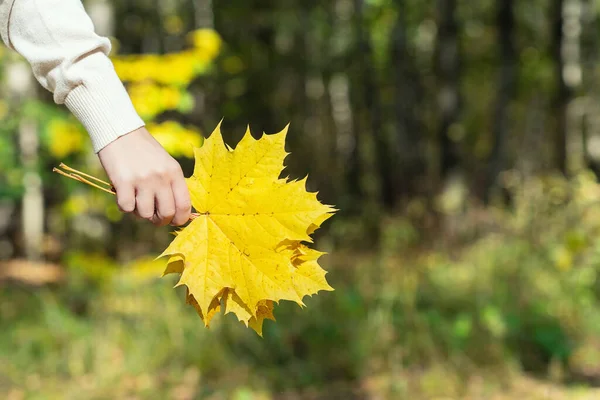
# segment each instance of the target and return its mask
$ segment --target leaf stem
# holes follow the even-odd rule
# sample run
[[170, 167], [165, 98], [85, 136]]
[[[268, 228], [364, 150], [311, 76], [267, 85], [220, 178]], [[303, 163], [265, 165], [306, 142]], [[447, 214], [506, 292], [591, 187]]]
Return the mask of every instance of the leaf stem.
[[[72, 173], [63, 171], [57, 168], [53, 168], [53, 172], [55, 172], [67, 177], [87, 184], [91, 186], [113, 195], [116, 195], [116, 191], [107, 189], [106, 188], [96, 184], [85, 178], [83, 176], [86, 176], [97, 181], [99, 181], [105, 184], [107, 183], [83, 173], [82, 172], [82, 176], [78, 175], [79, 171], [70, 168], [67, 170], [73, 171]], [[62, 164], [60, 165], [64, 168]]]
[[59, 167], [64, 169], [67, 171], [77, 174], [95, 181], [109, 187], [113, 190], [113, 186], [111, 184], [100, 179], [82, 172], [70, 167], [63, 163], [62, 162], [59, 166]]

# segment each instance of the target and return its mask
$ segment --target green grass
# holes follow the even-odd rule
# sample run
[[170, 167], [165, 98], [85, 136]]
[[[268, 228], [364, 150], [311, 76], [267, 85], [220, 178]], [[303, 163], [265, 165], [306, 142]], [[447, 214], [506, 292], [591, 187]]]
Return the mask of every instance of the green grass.
[[173, 289], [173, 278], [147, 279], [148, 274], [132, 274], [136, 266], [114, 267], [114, 261], [93, 255], [65, 257], [70, 279], [58, 287], [39, 289], [4, 285], [0, 291], [0, 397], [12, 399], [321, 399], [339, 398], [430, 399], [592, 399], [600, 395], [590, 384], [600, 382], [600, 210], [595, 205], [595, 186], [574, 187], [540, 181], [530, 184], [509, 210], [470, 208], [461, 213], [444, 217], [445, 231], [436, 241], [422, 241], [425, 231], [409, 218], [391, 218], [382, 223], [379, 246], [369, 252], [339, 245], [353, 242], [352, 234], [360, 235], [360, 222], [340, 221], [319, 244], [320, 249], [332, 248], [332, 254], [324, 258], [329, 280], [336, 290], [308, 299], [306, 310], [285, 301], [275, 308], [276, 323], [266, 320], [263, 339], [239, 323], [233, 315], [221, 316], [206, 330], [192, 308], [184, 304], [182, 291]]

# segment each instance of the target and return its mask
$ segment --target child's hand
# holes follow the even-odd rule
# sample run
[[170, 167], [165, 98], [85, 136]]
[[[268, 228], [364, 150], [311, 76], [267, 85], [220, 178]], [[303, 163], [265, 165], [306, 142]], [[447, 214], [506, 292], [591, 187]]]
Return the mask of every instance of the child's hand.
[[191, 211], [191, 205], [189, 193], [181, 168], [177, 161], [170, 156], [145, 128], [141, 128], [121, 137], [108, 145], [99, 152], [99, 158], [117, 193], [117, 203], [122, 212], [133, 212], [140, 217], [152, 221], [155, 225], [162, 226], [168, 224], [177, 226], [185, 224], [189, 219]]

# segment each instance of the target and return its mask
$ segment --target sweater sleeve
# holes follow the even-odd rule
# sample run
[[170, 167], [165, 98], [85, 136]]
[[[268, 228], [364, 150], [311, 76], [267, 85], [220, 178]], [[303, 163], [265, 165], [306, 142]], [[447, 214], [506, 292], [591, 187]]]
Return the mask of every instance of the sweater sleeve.
[[93, 24], [80, 0], [0, 0], [0, 32], [5, 43], [20, 54], [30, 63], [35, 77], [42, 86], [53, 93], [54, 101], [58, 104], [65, 104], [68, 108], [83, 125], [89, 133], [95, 152], [99, 151], [117, 138], [145, 125], [133, 105], [108, 56], [111, 50], [111, 45], [109, 39], [96, 35]]

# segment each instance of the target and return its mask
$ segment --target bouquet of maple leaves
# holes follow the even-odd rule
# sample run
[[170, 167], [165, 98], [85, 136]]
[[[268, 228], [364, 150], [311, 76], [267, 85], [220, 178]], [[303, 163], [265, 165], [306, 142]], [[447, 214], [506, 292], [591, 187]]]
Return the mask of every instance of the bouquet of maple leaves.
[[[262, 336], [262, 327], [265, 319], [275, 320], [273, 314], [274, 304], [282, 300], [293, 301], [303, 307], [303, 298], [323, 290], [332, 291], [318, 260], [325, 253], [309, 248], [305, 243], [312, 243], [311, 234], [337, 211], [331, 206], [320, 203], [316, 194], [306, 191], [306, 179], [292, 180], [280, 178], [285, 158], [290, 154], [285, 151], [287, 127], [282, 132], [254, 139], [248, 130], [234, 150], [224, 143], [219, 125], [200, 147], [194, 149], [195, 165], [193, 175], [186, 179], [195, 212], [190, 223], [175, 233], [175, 239], [159, 257], [168, 257], [167, 265], [163, 275], [175, 273], [181, 275], [177, 286], [187, 286], [186, 303], [194, 307], [207, 328], [217, 312], [234, 313], [239, 320]], [[111, 186], [107, 183], [61, 164], [66, 171], [54, 169], [61, 174], [101, 188], [87, 179]]]

